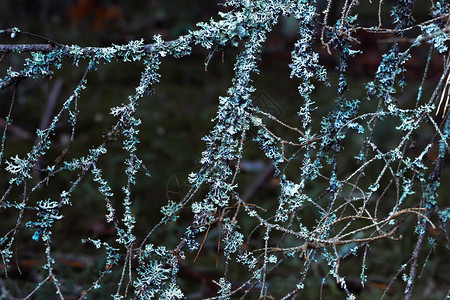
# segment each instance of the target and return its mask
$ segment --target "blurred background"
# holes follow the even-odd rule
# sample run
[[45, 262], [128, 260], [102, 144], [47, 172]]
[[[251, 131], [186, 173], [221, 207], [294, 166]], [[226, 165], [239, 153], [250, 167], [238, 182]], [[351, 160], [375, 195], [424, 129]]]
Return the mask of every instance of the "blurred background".
[[[142, 99], [137, 113], [141, 120], [138, 153], [152, 176], [139, 175], [134, 191], [133, 213], [137, 216], [136, 235], [142, 239], [150, 228], [161, 219], [160, 209], [168, 200], [179, 201], [188, 189], [187, 175], [198, 170], [200, 155], [205, 146], [201, 139], [212, 128], [219, 96], [225, 96], [233, 75], [233, 66], [238, 49], [228, 47], [213, 55], [206, 72], [204, 64], [208, 51], [195, 47], [192, 55], [180, 59], [164, 58], [161, 65], [161, 80], [155, 87], [155, 95]], [[63, 44], [85, 46], [108, 46], [112, 44], [125, 44], [132, 40], [142, 39], [151, 44], [153, 35], [161, 34], [164, 40], [171, 40], [196, 28], [196, 22], [218, 19], [217, 12], [226, 10], [218, 1], [180, 0], [163, 1], [49, 0], [0, 0], [0, 29], [16, 27]], [[105, 264], [105, 253], [81, 242], [85, 238], [98, 238], [115, 243], [115, 229], [105, 221], [105, 204], [89, 176], [72, 195], [73, 206], [63, 209], [64, 219], [56, 224], [53, 235], [56, 269], [61, 279], [67, 299], [76, 299], [98, 276]], [[79, 100], [79, 117], [75, 141], [66, 160], [86, 155], [89, 149], [100, 144], [116, 120], [109, 114], [110, 108], [126, 102], [138, 84], [143, 67], [141, 62], [112, 62], [89, 74], [87, 86]], [[9, 127], [4, 158], [26, 155], [35, 142], [35, 130], [46, 126], [79, 82], [87, 66], [87, 62], [80, 62], [78, 69], [66, 58], [61, 69], [55, 69], [53, 77], [48, 79], [27, 80], [20, 85], [13, 109], [13, 125]], [[290, 52], [297, 38], [297, 21], [286, 17], [269, 35], [260, 66], [261, 73], [254, 76], [254, 103], [288, 124], [300, 127], [297, 111], [302, 103], [297, 91], [298, 80], [289, 79]], [[359, 283], [360, 261], [343, 265], [341, 272], [355, 275], [348, 278], [362, 299], [378, 299], [398, 269], [409, 257], [415, 240], [411, 237], [398, 241], [378, 241], [368, 265], [369, 283], [363, 288]], [[192, 263], [196, 253], [189, 254], [180, 274], [180, 283], [188, 299], [198, 299], [214, 295], [218, 287], [213, 283], [223, 272], [223, 265], [216, 266], [216, 253], [219, 231], [213, 227], [196, 262]], [[240, 192], [269, 211], [277, 208], [278, 182], [271, 174], [271, 165], [255, 144], [247, 142], [239, 182]], [[21, 273], [14, 267], [2, 273], [3, 285], [14, 297], [21, 298], [28, 294], [47, 274], [40, 268], [44, 262], [44, 246], [30, 239], [34, 231], [21, 229], [16, 249]], [[365, 95], [364, 84], [373, 79], [383, 53], [391, 47], [393, 37], [388, 35], [373, 35], [361, 32], [356, 37], [362, 42], [354, 47], [364, 52], [350, 61], [348, 98], [362, 99]], [[423, 273], [423, 280], [416, 286], [417, 298], [442, 299], [450, 286], [448, 249], [437, 247]], [[316, 41], [321, 63], [328, 69], [331, 87], [320, 86], [312, 95], [318, 106], [316, 116], [323, 116], [333, 108], [338, 77], [336, 56], [328, 54]], [[116, 196], [121, 194], [121, 186], [126, 183], [123, 162], [126, 157], [119, 140], [110, 144], [108, 155], [101, 159], [101, 167]], [[414, 56], [407, 64], [407, 87], [398, 102], [406, 107], [414, 105], [429, 50], [421, 47], [413, 52]], [[286, 293], [299, 280], [295, 264], [290, 264], [271, 275], [270, 283], [275, 299]], [[178, 242], [191, 215], [188, 208], [179, 222], [170, 224], [152, 237], [151, 242], [174, 247]], [[58, 196], [76, 178], [76, 174], [62, 174], [31, 196], [33, 202]], [[70, 127], [60, 126], [48, 155], [37, 164], [44, 167], [56, 159], [67, 146], [70, 139]], [[424, 91], [424, 99], [431, 94], [442, 72], [442, 57], [433, 56]], [[318, 267], [313, 269], [304, 294], [305, 299], [319, 299], [321, 278], [326, 270]], [[363, 26], [377, 25], [378, 2], [369, 3], [358, 6], [359, 19]], [[121, 275], [118, 269], [101, 289], [92, 292], [91, 299], [109, 299]], [[0, 64], [0, 75], [4, 76], [9, 67], [18, 71], [29, 54], [7, 55]], [[13, 91], [11, 87], [0, 92], [0, 130], [3, 130]], [[1, 210], [1, 236], [15, 226], [18, 215], [14, 210]], [[333, 281], [327, 281], [322, 292], [325, 299], [342, 299], [345, 295]], [[0, 43], [46, 43], [40, 39], [18, 34], [15, 39], [0, 35]], [[419, 0], [414, 10], [417, 21], [429, 19], [429, 2]], [[358, 142], [347, 144], [348, 157], [341, 158], [353, 169], [355, 163], [353, 157], [359, 153]], [[53, 299], [55, 295], [51, 284], [45, 284], [36, 294], [36, 299]], [[377, 132], [380, 138], [396, 134], [392, 128], [398, 124], [386, 122]], [[388, 299], [403, 299], [403, 285], [398, 282], [391, 291]], [[395, 1], [385, 0], [381, 14], [389, 27], [389, 11]], [[0, 175], [0, 185], [3, 191], [8, 187], [8, 178], [3, 165]], [[425, 128], [423, 137], [417, 137], [418, 150], [430, 141]], [[336, 8], [331, 10], [330, 20], [336, 20], [340, 13], [337, 9], [343, 1], [335, 1]], [[248, 235], [256, 224], [242, 222], [242, 230]], [[320, 193], [327, 186], [318, 184], [310, 193]], [[290, 133], [281, 127], [274, 132], [289, 137]], [[306, 214], [303, 221], [314, 223], [314, 217]], [[290, 173], [295, 175], [299, 163], [293, 163]], [[442, 239], [443, 232], [429, 233], [437, 239]], [[10, 193], [10, 198], [20, 197], [21, 190]], [[258, 241], [263, 231], [254, 233], [251, 238]], [[327, 2], [320, 0], [318, 12], [325, 8]], [[447, 182], [449, 175], [445, 169], [441, 182]], [[25, 216], [25, 222], [34, 218], [31, 214]], [[320, 122], [316, 121], [314, 130], [319, 130]], [[115, 205], [120, 208], [120, 199], [115, 199]], [[240, 283], [238, 272], [232, 276]], [[411, 217], [411, 226], [415, 226], [415, 219]], [[42, 175], [35, 172], [36, 181]], [[368, 104], [368, 110], [377, 106]], [[445, 197], [447, 190], [440, 192]]]

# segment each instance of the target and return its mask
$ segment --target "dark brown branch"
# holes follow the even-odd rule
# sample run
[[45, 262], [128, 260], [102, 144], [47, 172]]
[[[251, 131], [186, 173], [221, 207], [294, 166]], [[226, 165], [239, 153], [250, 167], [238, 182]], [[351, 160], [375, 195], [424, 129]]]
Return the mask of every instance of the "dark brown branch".
[[[46, 44], [0, 44], [0, 53], [8, 54], [9, 53], [35, 52], [46, 53], [57, 52], [57, 55], [52, 59], [56, 61], [68, 57], [72, 57], [75, 59], [86, 59], [93, 58], [101, 61], [102, 57], [99, 53], [108, 53], [108, 59], [114, 59], [125, 56], [121, 48], [120, 50], [117, 45], [114, 45], [106, 47], [81, 47], [75, 51], [74, 50], [73, 46], [64, 45], [52, 43]], [[25, 70], [20, 70], [15, 77], [7, 77], [0, 81], [0, 90], [18, 83], [24, 79], [30, 77], [30, 75], [25, 73]], [[146, 54], [151, 54], [157, 51], [156, 44], [146, 44], [142, 46], [142, 51]], [[173, 46], [175, 47], [181, 42], [179, 38], [175, 40], [165, 42], [164, 46], [169, 47]], [[117, 50], [111, 53], [105, 50], [111, 50], [109, 49]], [[50, 60], [47, 65], [53, 65]]]
[[37, 51], [46, 53], [57, 50], [61, 47], [59, 47], [53, 44], [4, 44], [0, 45], [0, 52], [5, 53], [18, 52], [16, 53], [27, 52], [37, 52]]
[[[58, 44], [50, 43], [47, 44], [0, 44], [0, 53], [9, 53], [14, 52], [18, 53], [27, 52], [36, 52], [49, 53], [55, 51], [61, 50], [61, 56], [66, 57], [74, 54], [70, 54], [70, 46]], [[110, 46], [106, 47], [81, 47], [82, 52], [79, 56], [91, 56], [102, 50], [107, 49], [112, 47]], [[144, 44], [143, 49], [144, 53], [150, 54], [156, 51], [155, 44]], [[169, 46], [181, 42], [177, 39], [172, 41], [168, 41], [164, 43], [165, 46]], [[114, 55], [118, 57], [118, 54]]]

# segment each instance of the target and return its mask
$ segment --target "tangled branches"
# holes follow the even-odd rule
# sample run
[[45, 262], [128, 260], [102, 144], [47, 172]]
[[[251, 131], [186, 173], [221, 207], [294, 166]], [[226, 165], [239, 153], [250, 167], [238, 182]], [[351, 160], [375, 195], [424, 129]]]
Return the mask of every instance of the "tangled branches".
[[[8, 180], [0, 200], [0, 210], [17, 212], [16, 224], [0, 237], [0, 252], [5, 268], [14, 266], [14, 246], [21, 232], [44, 246], [45, 262], [42, 268], [48, 274], [24, 297], [29, 300], [48, 282], [52, 282], [58, 297], [64, 298], [63, 282], [55, 271], [53, 232], [77, 198], [73, 195], [83, 182], [92, 182], [105, 202], [106, 221], [115, 227], [116, 239], [111, 242], [88, 236], [82, 241], [106, 252], [105, 264], [96, 280], [77, 293], [80, 299], [87, 298], [110, 277], [120, 273], [113, 299], [123, 299], [132, 294], [139, 299], [186, 299], [181, 274], [192, 254], [197, 259], [210, 232], [215, 231], [218, 238], [216, 254], [223, 258], [222, 275], [214, 280], [217, 294], [210, 299], [229, 299], [236, 296], [293, 299], [315, 285], [311, 282], [321, 277], [320, 294], [325, 284], [336, 284], [344, 290], [348, 299], [355, 299], [354, 291], [349, 285], [349, 259], [361, 260], [359, 281], [362, 287], [369, 284], [377, 266], [369, 261], [393, 243], [399, 243], [406, 237], [415, 241], [409, 259], [397, 261], [398, 270], [384, 287], [383, 296], [388, 294], [399, 277], [403, 278], [405, 298], [412, 298], [414, 285], [420, 277], [417, 268], [425, 248], [433, 250], [450, 242], [446, 228], [450, 212], [444, 197], [438, 197], [441, 175], [449, 149], [450, 121], [448, 117], [450, 65], [448, 54], [450, 7], [445, 1], [435, 1], [430, 8], [431, 19], [421, 23], [414, 21], [414, 1], [401, 0], [391, 8], [391, 21], [382, 20], [381, 7], [386, 4], [379, 2], [377, 24], [371, 27], [360, 25], [358, 1], [344, 1], [340, 16], [331, 16], [339, 2], [329, 0], [323, 13], [318, 11], [319, 4], [312, 0], [283, 1], [279, 0], [238, 1], [229, 0], [225, 3], [229, 10], [219, 13], [221, 19], [198, 24], [198, 29], [171, 41], [165, 41], [158, 34], [151, 45], [141, 40], [107, 47], [86, 47], [64, 45], [14, 28], [0, 31], [14, 38], [21, 33], [46, 40], [44, 44], [0, 44], [2, 56], [31, 52], [19, 70], [7, 69], [0, 81], [0, 90], [13, 89], [9, 110], [6, 114], [0, 153], [1, 176]], [[219, 48], [238, 47], [231, 86], [219, 100], [213, 127], [203, 139], [207, 148], [201, 153], [200, 166], [189, 174], [190, 189], [179, 202], [171, 200], [160, 209], [162, 217], [155, 227], [137, 222], [134, 210], [135, 192], [141, 173], [152, 173], [138, 153], [140, 130], [139, 103], [154, 94], [154, 85], [160, 81], [159, 68], [165, 57], [182, 58], [191, 54], [193, 46], [210, 50], [206, 65]], [[69, 57], [76, 67], [87, 61], [87, 67], [78, 84], [46, 127], [36, 129], [36, 141], [27, 153], [15, 153], [5, 159], [18, 89], [24, 82], [51, 77], [65, 62]], [[89, 75], [113, 61], [142, 63], [143, 68], [138, 85], [124, 104], [110, 108], [114, 121], [103, 135], [103, 142], [91, 146], [86, 156], [71, 157], [70, 150], [77, 143], [76, 134], [83, 91], [89, 88]], [[298, 25], [298, 38], [291, 53], [290, 77], [298, 81], [298, 117], [295, 125], [262, 110], [251, 98], [257, 89], [252, 84], [260, 64], [268, 35], [281, 19], [293, 17]], [[277, 181], [277, 196], [261, 201], [241, 191], [241, 166], [248, 153], [245, 144], [252, 141], [270, 163], [270, 169]], [[383, 55], [372, 80], [365, 83], [363, 95], [356, 99], [350, 94], [353, 83], [348, 74], [352, 60], [363, 54], [360, 33], [389, 36], [390, 46]], [[407, 87], [405, 75], [417, 49], [429, 51], [421, 84], [407, 88], [417, 90], [415, 102], [402, 98]], [[126, 178], [119, 196], [105, 171], [102, 158], [108, 157], [111, 145], [122, 142], [121, 160]], [[51, 159], [52, 138], [63, 126], [69, 126], [70, 140], [55, 159]], [[173, 246], [155, 237], [166, 230], [170, 222], [179, 225], [177, 244]], [[443, 62], [438, 78], [428, 76], [430, 61], [436, 57]], [[337, 82], [333, 82], [333, 69], [320, 62], [325, 55], [336, 57]], [[290, 283], [282, 288], [270, 283], [281, 271]], [[51, 186], [60, 194], [43, 200], [36, 195]], [[332, 91], [334, 101], [319, 99], [318, 87]], [[136, 233], [137, 225], [146, 227], [145, 238]], [[63, 190], [57, 183], [61, 178], [66, 179]], [[442, 231], [438, 239], [429, 232]], [[436, 117], [443, 105], [443, 115]]]

